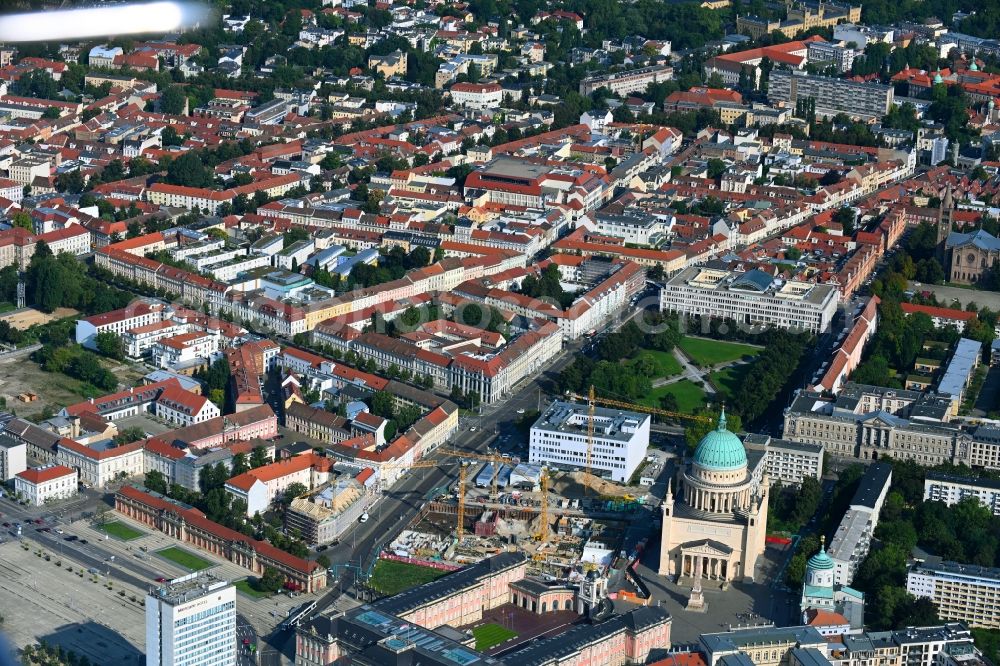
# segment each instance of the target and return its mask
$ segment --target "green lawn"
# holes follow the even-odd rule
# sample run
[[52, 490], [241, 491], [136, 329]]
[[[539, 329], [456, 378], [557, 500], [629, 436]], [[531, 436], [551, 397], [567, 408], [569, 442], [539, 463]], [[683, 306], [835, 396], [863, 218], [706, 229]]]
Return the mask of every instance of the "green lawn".
[[681, 373], [682, 368], [679, 362], [671, 353], [662, 351], [644, 349], [636, 356], [636, 360], [641, 359], [647, 359], [656, 369], [656, 373], [653, 377], [670, 377]]
[[241, 592], [256, 599], [265, 599], [274, 595], [266, 592], [255, 589], [249, 579], [243, 579], [233, 583], [238, 592]]
[[388, 560], [380, 559], [376, 564], [370, 581], [373, 588], [382, 593], [390, 596], [434, 580], [449, 572], [435, 568]]
[[517, 636], [517, 633], [502, 626], [494, 623], [489, 623], [473, 628], [472, 633], [476, 640], [475, 649], [478, 651], [484, 651]]
[[97, 530], [102, 531], [111, 536], [124, 541], [130, 541], [144, 536], [143, 532], [123, 523], [119, 521], [114, 521], [105, 524], [97, 526]]
[[686, 337], [681, 340], [680, 345], [681, 350], [697, 364], [702, 366], [715, 365], [735, 361], [747, 356], [755, 356], [761, 352], [760, 348], [748, 345], [701, 338]]
[[730, 366], [716, 372], [712, 372], [709, 376], [710, 381], [727, 400], [732, 398], [735, 394], [739, 386], [744, 380], [751, 368], [753, 364], [744, 364], [736, 366]]
[[6, 313], [15, 310], [16, 308], [15, 304], [8, 302], [0, 302], [0, 313]]
[[663, 395], [670, 394], [674, 395], [677, 401], [678, 411], [686, 413], [693, 413], [695, 409], [703, 406], [705, 393], [701, 387], [688, 379], [683, 379], [673, 383], [653, 389], [649, 395], [638, 401], [648, 406], [660, 407], [660, 399]]
[[211, 562], [200, 557], [186, 550], [176, 547], [170, 547], [157, 551], [157, 554], [193, 572], [202, 570], [214, 566]]

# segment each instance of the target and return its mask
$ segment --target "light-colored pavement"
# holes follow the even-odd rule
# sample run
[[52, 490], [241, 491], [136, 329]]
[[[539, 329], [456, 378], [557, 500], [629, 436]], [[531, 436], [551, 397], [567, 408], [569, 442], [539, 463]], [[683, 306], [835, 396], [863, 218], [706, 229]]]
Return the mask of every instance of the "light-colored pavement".
[[654, 388], [660, 386], [678, 381], [685, 378], [701, 386], [708, 395], [714, 395], [717, 389], [704, 379], [710, 370], [705, 370], [695, 367], [686, 356], [682, 353], [680, 349], [675, 347], [672, 351], [672, 355], [682, 365], [682, 373], [662, 383], [653, 383]]
[[31, 541], [23, 541], [30, 546], [25, 551], [17, 540], [0, 544], [0, 607], [3, 611], [5, 633], [17, 649], [42, 640], [51, 645], [60, 645], [88, 658], [93, 664], [139, 664], [145, 649], [145, 617], [142, 602], [145, 592], [120, 581], [113, 581], [110, 591], [103, 576], [95, 577], [68, 558], [61, 558], [45, 548], [49, 561], [35, 554], [39, 547]]
[[994, 292], [941, 285], [931, 285], [909, 281], [908, 285], [910, 290], [917, 292], [928, 291], [934, 294], [940, 302], [948, 304], [957, 299], [965, 308], [971, 301], [981, 306], [986, 306], [995, 311], [1000, 309], [1000, 293]]

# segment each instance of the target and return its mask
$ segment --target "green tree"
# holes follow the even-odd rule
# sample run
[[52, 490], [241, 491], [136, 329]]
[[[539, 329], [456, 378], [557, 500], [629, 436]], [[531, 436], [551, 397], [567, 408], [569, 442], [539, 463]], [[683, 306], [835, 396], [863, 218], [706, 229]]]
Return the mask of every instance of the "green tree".
[[24, 211], [16, 211], [11, 219], [12, 226], [22, 228], [28, 230], [29, 232], [33, 232], [34, 226], [31, 215]]
[[251, 450], [249, 463], [251, 468], [254, 469], [261, 467], [269, 463], [270, 459], [265, 448], [262, 446], [256, 446]]
[[268, 592], [275, 593], [281, 589], [285, 582], [285, 576], [273, 567], [267, 566], [259, 580], [259, 587], [263, 590]]
[[156, 470], [150, 470], [145, 475], [145, 486], [150, 490], [165, 495], [167, 494], [167, 487], [166, 480], [163, 474]]
[[95, 337], [95, 345], [98, 352], [107, 357], [117, 360], [124, 360], [124, 345], [121, 337], [114, 333], [109, 331], [101, 331]]
[[163, 113], [174, 115], [180, 115], [184, 112], [187, 101], [183, 88], [177, 85], [171, 85], [162, 92], [160, 100], [160, 108]]

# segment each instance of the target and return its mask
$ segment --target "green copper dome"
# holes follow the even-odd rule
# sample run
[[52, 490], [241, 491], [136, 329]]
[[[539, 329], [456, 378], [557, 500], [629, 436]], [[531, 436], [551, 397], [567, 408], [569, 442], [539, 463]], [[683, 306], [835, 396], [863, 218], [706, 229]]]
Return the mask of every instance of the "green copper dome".
[[702, 467], [714, 470], [730, 470], [747, 466], [747, 457], [745, 449], [740, 439], [734, 434], [726, 429], [726, 421], [724, 408], [720, 415], [718, 427], [704, 436], [697, 446], [693, 459], [694, 463]]
[[943, 79], [940, 68], [939, 68], [933, 80], [934, 85], [935, 84], [939, 84], [943, 83]]
[[977, 64], [974, 59], [969, 67], [970, 72], [971, 71], [978, 71], [979, 69]]
[[834, 568], [834, 563], [825, 550], [825, 538], [821, 540], [821, 550], [811, 557], [807, 563], [807, 568], [813, 570], [826, 570]]

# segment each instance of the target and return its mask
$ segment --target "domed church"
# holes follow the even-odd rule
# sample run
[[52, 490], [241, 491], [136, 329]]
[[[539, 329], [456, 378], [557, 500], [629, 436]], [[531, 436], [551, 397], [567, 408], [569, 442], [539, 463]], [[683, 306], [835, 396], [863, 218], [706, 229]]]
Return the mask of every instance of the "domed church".
[[753, 580], [756, 563], [765, 550], [769, 482], [766, 473], [763, 452], [752, 452], [750, 459], [741, 440], [726, 428], [726, 417], [723, 409], [716, 429], [710, 432], [699, 442], [692, 460], [681, 474], [675, 499], [670, 482], [662, 508], [662, 528], [659, 575], [690, 579], [699, 573], [703, 579], [723, 582]]

